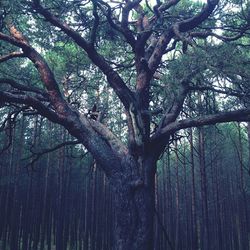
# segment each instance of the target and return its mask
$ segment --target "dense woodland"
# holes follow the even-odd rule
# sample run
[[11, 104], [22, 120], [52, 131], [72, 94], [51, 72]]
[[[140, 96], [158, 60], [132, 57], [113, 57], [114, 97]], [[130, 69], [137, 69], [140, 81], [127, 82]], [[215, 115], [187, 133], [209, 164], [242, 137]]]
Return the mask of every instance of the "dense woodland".
[[250, 250], [250, 47], [250, 5], [248, 0], [209, 0], [205, 1], [185, 0], [167, 0], [163, 1], [129, 0], [108, 1], [98, 0], [14, 0], [0, 0], [0, 250]]
[[[32, 250], [52, 249], [65, 250], [84, 249], [107, 250], [112, 250], [114, 220], [115, 220], [113, 200], [114, 196], [107, 179], [102, 171], [98, 171], [96, 165], [91, 156], [80, 147], [72, 146], [65, 146], [53, 152], [47, 153], [30, 165], [31, 146], [38, 152], [45, 151], [44, 145], [54, 148], [58, 141], [64, 142], [68, 139], [65, 131], [40, 117], [35, 119], [25, 116], [19, 116], [13, 126], [13, 133], [12, 144], [1, 156], [1, 187], [0, 191], [1, 203], [1, 249], [5, 250], [10, 249]], [[208, 249], [249, 249], [250, 184], [247, 124], [231, 123], [233, 124], [206, 127], [198, 130], [189, 130], [179, 138], [175, 138], [160, 160], [156, 177], [155, 239], [155, 249], [159, 250], [172, 249], [205, 249], [204, 245], [208, 243]], [[4, 142], [6, 138], [2, 137], [0, 141]]]

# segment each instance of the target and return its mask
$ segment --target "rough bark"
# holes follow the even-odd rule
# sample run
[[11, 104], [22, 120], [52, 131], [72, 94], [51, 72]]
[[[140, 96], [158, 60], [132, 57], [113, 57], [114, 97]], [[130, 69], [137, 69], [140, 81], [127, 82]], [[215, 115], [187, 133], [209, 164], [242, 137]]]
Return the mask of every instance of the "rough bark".
[[[122, 175], [117, 179], [113, 180], [113, 187], [116, 194], [115, 201], [116, 220], [115, 237], [115, 244], [113, 247], [114, 250], [153, 250], [153, 227], [154, 215], [155, 197], [154, 174], [155, 166], [156, 162], [151, 159], [144, 159], [144, 165], [145, 169], [151, 169], [143, 176], [138, 173], [133, 173], [138, 166], [134, 161], [127, 157], [122, 164], [124, 170]], [[139, 178], [134, 179], [135, 175]]]

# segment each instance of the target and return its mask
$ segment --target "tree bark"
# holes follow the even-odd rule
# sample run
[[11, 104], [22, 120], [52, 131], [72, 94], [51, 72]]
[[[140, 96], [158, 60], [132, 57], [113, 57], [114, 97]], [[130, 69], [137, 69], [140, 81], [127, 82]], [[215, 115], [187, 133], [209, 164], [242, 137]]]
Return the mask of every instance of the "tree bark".
[[136, 180], [130, 180], [131, 177], [135, 175], [131, 175], [134, 170], [135, 172], [135, 164], [129, 160], [127, 160], [122, 164], [124, 169], [122, 175], [112, 181], [113, 187], [116, 195], [115, 200], [116, 221], [115, 222], [115, 243], [112, 249], [117, 250], [153, 250], [153, 226], [154, 218], [155, 196], [155, 182], [154, 178], [155, 174], [156, 161], [144, 158], [143, 163], [144, 174], [135, 174], [140, 177]]
[[197, 200], [196, 195], [196, 189], [195, 170], [194, 151], [194, 146], [193, 131], [191, 127], [190, 132], [190, 148], [191, 174], [191, 179], [192, 187], [191, 191], [192, 195], [192, 209], [191, 207], [192, 214], [192, 246], [194, 250], [198, 249], [199, 247], [199, 243], [198, 241], [199, 237], [197, 227], [197, 219], [196, 204]]
[[199, 154], [200, 175], [201, 179], [200, 180], [201, 184], [202, 213], [202, 225], [203, 229], [201, 237], [202, 241], [202, 246], [203, 244], [204, 249], [208, 249], [209, 239], [210, 239], [209, 228], [209, 221], [208, 202], [207, 173], [205, 158], [205, 137], [203, 128], [199, 128], [198, 131]]

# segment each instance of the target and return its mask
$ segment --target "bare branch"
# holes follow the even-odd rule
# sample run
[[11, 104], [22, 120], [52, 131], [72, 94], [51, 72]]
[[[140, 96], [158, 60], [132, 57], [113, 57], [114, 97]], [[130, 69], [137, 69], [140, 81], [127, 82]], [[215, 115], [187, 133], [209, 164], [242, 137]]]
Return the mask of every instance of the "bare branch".
[[219, 89], [212, 86], [191, 86], [190, 85], [189, 90], [194, 91], [210, 91], [222, 94], [229, 96], [233, 96], [241, 98], [248, 97], [250, 97], [250, 94], [244, 93], [240, 92], [242, 93], [233, 90], [229, 88]]
[[8, 150], [12, 143], [13, 133], [12, 131], [15, 123], [17, 121], [15, 121], [19, 114], [27, 108], [26, 106], [24, 107], [18, 108], [18, 109], [13, 111], [9, 113], [7, 117], [3, 122], [0, 128], [0, 132], [6, 130], [6, 133], [8, 137], [8, 141], [6, 145], [0, 150], [0, 155], [7, 150]]
[[32, 86], [27, 86], [19, 83], [12, 79], [6, 78], [0, 78], [0, 84], [8, 84], [12, 87], [19, 90], [24, 91], [31, 92], [42, 95], [43, 97], [47, 99], [47, 101], [49, 100], [48, 97], [48, 93], [44, 92], [42, 89]]
[[200, 38], [204, 39], [210, 36], [211, 36], [223, 41], [228, 42], [234, 41], [240, 39], [245, 33], [247, 31], [250, 29], [250, 26], [248, 25], [247, 25], [242, 28], [241, 29], [237, 34], [233, 36], [229, 36], [219, 35], [213, 32], [192, 32], [188, 35], [191, 37], [196, 38]]
[[33, 168], [35, 162], [37, 162], [42, 156], [51, 152], [53, 152], [61, 148], [66, 146], [70, 146], [80, 144], [82, 143], [77, 140], [72, 140], [74, 141], [67, 141], [59, 144], [51, 148], [43, 149], [43, 150], [39, 152], [34, 152], [32, 149], [32, 155], [22, 159], [23, 160], [31, 159], [28, 165], [29, 166], [31, 166]]
[[250, 109], [242, 109], [242, 110], [223, 112], [220, 113], [203, 116], [202, 117], [190, 118], [173, 122], [168, 125], [164, 128], [162, 129], [156, 134], [152, 137], [152, 140], [156, 140], [158, 138], [166, 136], [174, 133], [179, 130], [188, 128], [193, 127], [198, 127], [206, 125], [213, 125], [218, 123], [222, 123], [236, 121], [249, 121], [250, 119]]
[[4, 62], [11, 59], [16, 58], [25, 57], [24, 53], [22, 52], [16, 51], [18, 52], [13, 52], [8, 54], [8, 55], [1, 56], [0, 59], [0, 63]]

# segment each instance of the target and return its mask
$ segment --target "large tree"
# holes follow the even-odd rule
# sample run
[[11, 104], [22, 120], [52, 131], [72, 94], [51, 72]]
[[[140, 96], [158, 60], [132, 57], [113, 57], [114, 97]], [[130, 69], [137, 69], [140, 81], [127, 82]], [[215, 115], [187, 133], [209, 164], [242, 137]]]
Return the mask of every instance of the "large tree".
[[[247, 1], [230, 1], [208, 0], [204, 4], [193, 1], [170, 0], [166, 1], [145, 1], [139, 0], [111, 1], [93, 0], [89, 1], [67, 0], [52, 1], [22, 0], [13, 2], [2, 2], [2, 10], [0, 39], [2, 48], [0, 60], [2, 67], [0, 93], [1, 106], [12, 105], [24, 111], [31, 108], [54, 123], [60, 124], [90, 152], [109, 179], [115, 194], [116, 224], [114, 250], [153, 250], [153, 228], [155, 204], [155, 177], [157, 162], [169, 143], [172, 135], [178, 131], [187, 128], [232, 121], [245, 121], [249, 119], [250, 109], [244, 108], [245, 99], [248, 95], [247, 85], [249, 78], [243, 69], [236, 70], [229, 67], [229, 59], [239, 63], [248, 56], [240, 50], [248, 44], [250, 26]], [[85, 53], [89, 61], [106, 78], [101, 77], [115, 93], [121, 103], [123, 115], [119, 119], [126, 117], [126, 139], [120, 139], [109, 126], [96, 116], [96, 106], [89, 113], [84, 113], [85, 108], [79, 108], [71, 101], [65, 88], [65, 78], [56, 75], [53, 60], [49, 60], [48, 52], [58, 45], [59, 51], [65, 48], [62, 43], [66, 40], [77, 44], [77, 53]], [[203, 99], [202, 90], [213, 98], [213, 93], [240, 98], [242, 104], [232, 105], [230, 110], [223, 110], [225, 104], [215, 105], [210, 114], [200, 115], [199, 106]], [[29, 59], [36, 68], [40, 78], [40, 84], [33, 73], [27, 71], [31, 64], [22, 58]], [[238, 41], [230, 55], [222, 53], [231, 49], [228, 43]], [[78, 60], [74, 58], [75, 68], [79, 67]], [[81, 100], [81, 104], [88, 105], [87, 100]], [[25, 74], [25, 82], [20, 75]], [[83, 74], [88, 74], [84, 68]], [[112, 54], [112, 49], [117, 55]]]

